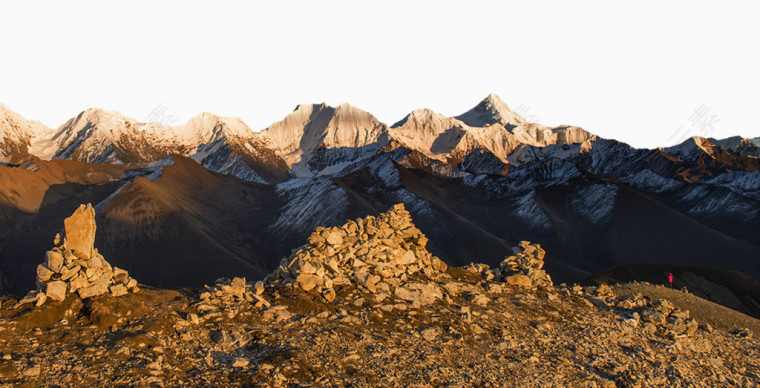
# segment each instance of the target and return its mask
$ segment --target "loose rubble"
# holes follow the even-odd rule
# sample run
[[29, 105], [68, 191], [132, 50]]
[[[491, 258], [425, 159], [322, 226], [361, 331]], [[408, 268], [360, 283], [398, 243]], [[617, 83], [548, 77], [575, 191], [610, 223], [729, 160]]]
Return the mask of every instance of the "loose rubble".
[[63, 237], [59, 234], [55, 236], [53, 249], [46, 252], [46, 260], [37, 266], [36, 275], [38, 289], [30, 292], [19, 301], [19, 305], [34, 303], [38, 308], [48, 300], [61, 302], [70, 294], [77, 294], [80, 298], [85, 299], [108, 293], [114, 296], [121, 296], [130, 292], [137, 292], [139, 288], [137, 281], [129, 276], [128, 272], [110, 265], [94, 246], [96, 228], [94, 208], [90, 204], [82, 205], [68, 218], [64, 222], [65, 229]]
[[716, 327], [696, 321], [689, 312], [664, 298], [650, 298], [638, 292], [620, 293], [613, 287], [554, 286], [542, 267], [546, 253], [539, 245], [522, 240], [496, 269], [476, 263], [462, 268], [447, 265], [426, 251], [426, 240], [402, 205], [396, 205], [388, 213], [347, 222], [342, 227], [320, 228], [264, 281], [249, 281], [241, 277], [222, 279], [200, 290], [143, 290], [118, 297], [72, 298], [34, 308], [28, 304], [14, 309], [15, 300], [0, 296], [0, 385], [71, 386], [328, 386], [595, 386], [599, 387], [696, 386], [757, 386], [760, 382], [760, 345], [748, 328]]
[[[234, 318], [240, 311], [240, 305], [244, 303], [253, 304], [255, 308], [269, 307], [270, 303], [260, 295], [264, 292], [264, 286], [262, 281], [258, 281], [253, 284], [247, 283], [245, 278], [236, 277], [232, 279], [219, 279], [215, 285], [210, 287], [206, 286], [199, 296], [199, 301], [194, 304], [195, 309], [199, 312], [201, 320], [221, 320], [223, 316], [230, 318]], [[196, 315], [193, 321], [198, 318]]]

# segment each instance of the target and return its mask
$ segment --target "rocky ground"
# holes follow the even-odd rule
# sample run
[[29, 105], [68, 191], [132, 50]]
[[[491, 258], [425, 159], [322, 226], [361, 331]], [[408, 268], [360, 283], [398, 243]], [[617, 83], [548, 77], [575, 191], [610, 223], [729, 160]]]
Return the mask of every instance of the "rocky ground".
[[539, 245], [521, 242], [497, 269], [475, 264], [462, 268], [448, 266], [424, 250], [426, 240], [413, 225], [403, 206], [382, 215], [349, 222], [341, 228], [318, 229], [305, 246], [293, 252], [266, 281], [248, 282], [241, 278], [223, 279], [201, 290], [160, 290], [141, 285], [138, 292], [116, 296], [109, 292], [83, 299], [75, 292], [58, 302], [19, 304], [15, 297], [0, 298], [0, 385], [15, 386], [254, 386], [412, 386], [757, 386], [760, 382], [760, 345], [746, 325], [757, 321], [747, 317], [700, 322], [685, 307], [703, 309], [689, 294], [642, 283], [616, 287], [554, 286], [541, 268], [543, 252]]

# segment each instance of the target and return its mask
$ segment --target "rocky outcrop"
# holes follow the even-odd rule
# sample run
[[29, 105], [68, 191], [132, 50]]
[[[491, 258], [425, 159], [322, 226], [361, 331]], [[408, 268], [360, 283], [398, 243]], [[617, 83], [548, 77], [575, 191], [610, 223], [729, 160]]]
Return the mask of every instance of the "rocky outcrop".
[[64, 236], [56, 235], [54, 242], [55, 247], [46, 253], [46, 259], [36, 270], [38, 290], [29, 292], [18, 304], [35, 303], [38, 307], [48, 300], [62, 301], [70, 294], [75, 294], [84, 299], [108, 293], [114, 296], [126, 295], [129, 291], [135, 292], [139, 290], [137, 281], [129, 276], [127, 271], [110, 265], [94, 246], [96, 228], [94, 208], [89, 204], [82, 205], [68, 218], [64, 220]]
[[[340, 227], [318, 229], [304, 246], [294, 251], [266, 281], [247, 282], [244, 277], [222, 278], [200, 290], [184, 289], [178, 291], [150, 289], [120, 298], [98, 298], [82, 303], [8, 309], [9, 301], [0, 296], [0, 384], [99, 386], [112, 380], [128, 386], [230, 385], [235, 386], [451, 386], [492, 385], [496, 380], [500, 386], [629, 386], [757, 386], [760, 349], [749, 328], [709, 324], [711, 309], [695, 303], [692, 315], [686, 308], [690, 295], [674, 289], [663, 289], [666, 300], [650, 285], [640, 285], [633, 290], [616, 287], [554, 286], [542, 269], [545, 253], [539, 244], [522, 241], [498, 268], [473, 263], [463, 268], [446, 265], [426, 251], [427, 238], [414, 226], [408, 213], [400, 203], [385, 213], [348, 222]], [[70, 285], [61, 279], [63, 268], [75, 263], [94, 268], [93, 258], [100, 258], [100, 270], [115, 273], [92, 245], [89, 232], [95, 233], [92, 208], [82, 207], [66, 222], [67, 230], [41, 267], [52, 272], [42, 295], [66, 295]], [[733, 319], [730, 324], [748, 323], [754, 328], [757, 322]]]

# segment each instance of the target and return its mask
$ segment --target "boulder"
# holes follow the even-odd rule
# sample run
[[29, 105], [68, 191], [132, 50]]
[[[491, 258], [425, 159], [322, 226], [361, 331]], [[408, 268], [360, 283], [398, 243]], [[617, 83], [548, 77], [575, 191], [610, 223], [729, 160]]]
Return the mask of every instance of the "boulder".
[[78, 289], [77, 293], [82, 299], [86, 299], [92, 297], [104, 294], [104, 293], [108, 292], [109, 286], [109, 279], [102, 279], [95, 283], [90, 283], [90, 285], [86, 287]]
[[46, 262], [45, 264], [47, 268], [54, 272], [60, 272], [60, 271], [64, 264], [64, 260], [63, 256], [59, 253], [51, 250], [46, 252]]
[[515, 275], [511, 275], [506, 278], [507, 283], [511, 285], [520, 287], [529, 288], [533, 286], [530, 278], [524, 275], [519, 274]]
[[325, 235], [325, 239], [328, 244], [333, 245], [341, 245], [343, 242], [343, 237], [340, 232], [336, 231], [331, 231]]
[[109, 287], [109, 292], [114, 296], [122, 296], [127, 294], [128, 292], [127, 288], [122, 284], [117, 284]]
[[96, 229], [94, 208], [89, 204], [81, 206], [69, 217], [64, 220], [65, 234], [64, 241], [64, 247], [72, 251], [79, 256], [81, 254], [88, 258], [92, 255], [94, 244]]
[[62, 281], [54, 281], [46, 283], [45, 295], [52, 300], [57, 301], [62, 301], [65, 299], [67, 290], [67, 284]]
[[51, 278], [55, 273], [42, 264], [41, 264], [37, 266], [37, 281], [40, 282], [44, 282], [50, 280]]

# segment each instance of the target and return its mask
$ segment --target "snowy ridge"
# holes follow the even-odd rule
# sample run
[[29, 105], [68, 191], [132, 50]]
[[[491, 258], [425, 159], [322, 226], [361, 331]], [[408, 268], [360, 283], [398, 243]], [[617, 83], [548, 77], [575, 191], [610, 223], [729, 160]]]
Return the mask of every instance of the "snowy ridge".
[[276, 189], [278, 196], [286, 202], [278, 218], [268, 229], [274, 238], [281, 240], [292, 234], [306, 235], [318, 226], [333, 225], [343, 221], [348, 204], [348, 194], [342, 189], [333, 183], [331, 178], [296, 178], [278, 185]]
[[739, 195], [727, 189], [716, 187], [712, 187], [705, 185], [694, 185], [686, 188], [681, 197], [680, 202], [689, 205], [688, 213], [694, 216], [711, 216], [715, 214], [720, 214], [725, 217], [729, 217], [734, 218], [741, 223], [752, 221], [757, 221], [760, 216], [760, 202], [753, 200], [747, 200]]
[[593, 224], [601, 225], [607, 223], [612, 217], [615, 205], [615, 198], [618, 188], [616, 185], [608, 183], [601, 183], [597, 184], [584, 185], [574, 192], [571, 201], [571, 206], [575, 212]]
[[545, 230], [551, 230], [552, 227], [548, 217], [537, 203], [535, 200], [535, 192], [533, 189], [522, 195], [515, 196], [512, 203], [516, 207], [512, 212], [513, 215], [519, 218], [527, 225], [534, 229]]
[[659, 176], [650, 170], [646, 169], [620, 179], [621, 181], [634, 188], [641, 190], [658, 193], [679, 189], [684, 184], [679, 182]]
[[98, 109], [88, 109], [59, 128], [54, 138], [61, 147], [54, 157], [101, 163], [107, 162], [126, 163], [145, 162], [152, 161], [172, 153], [191, 156], [198, 152], [208, 153], [208, 146], [233, 136], [253, 138], [253, 133], [240, 119], [224, 118], [207, 113], [203, 113], [193, 118], [183, 125], [177, 126], [167, 126], [157, 123], [140, 123], [133, 119], [122, 115], [117, 112]]
[[703, 181], [700, 183], [719, 186], [727, 188], [736, 193], [760, 201], [760, 170], [748, 172], [742, 171], [736, 171], [722, 174]]

